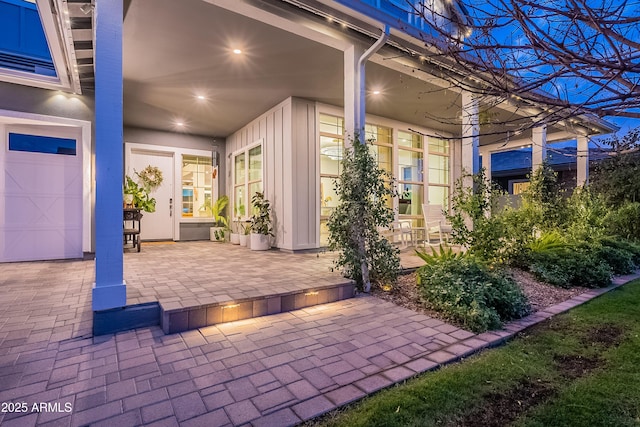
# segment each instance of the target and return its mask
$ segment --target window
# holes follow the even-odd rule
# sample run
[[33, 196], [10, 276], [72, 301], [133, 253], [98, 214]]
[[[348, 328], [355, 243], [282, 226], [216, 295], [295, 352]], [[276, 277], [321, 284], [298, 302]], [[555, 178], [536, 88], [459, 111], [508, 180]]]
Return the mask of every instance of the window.
[[14, 151], [19, 151], [39, 153], [67, 155], [76, 155], [76, 140], [72, 139], [24, 134], [13, 133], [9, 133], [9, 150]]
[[251, 198], [257, 192], [263, 192], [263, 174], [262, 143], [235, 153], [233, 156], [233, 217], [236, 218], [240, 217], [245, 219], [252, 215], [253, 209]]
[[[380, 168], [392, 175], [393, 170], [393, 161], [392, 157], [393, 147], [393, 142], [392, 129], [390, 128], [369, 124], [365, 124], [365, 137], [368, 142], [373, 142], [373, 145], [370, 145], [370, 149]], [[386, 204], [390, 207], [393, 207], [393, 199], [388, 199]]]
[[398, 213], [405, 219], [412, 219], [413, 225], [417, 227], [423, 226], [422, 205], [424, 202], [424, 157], [422, 136], [420, 135], [403, 131], [398, 131], [398, 168], [396, 176], [398, 183], [399, 198]]
[[449, 205], [450, 180], [449, 153], [449, 142], [445, 140], [430, 138], [428, 148], [429, 154], [429, 158], [428, 162], [429, 166], [429, 204], [441, 204], [446, 211]]
[[344, 147], [344, 135], [343, 130], [344, 122], [342, 118], [328, 115], [321, 114], [319, 118], [320, 124], [320, 211], [320, 241], [321, 245], [326, 245], [328, 241], [328, 232], [326, 225], [329, 216], [338, 203], [338, 198], [334, 190], [334, 180], [338, 179], [341, 169], [342, 154]]
[[20, 0], [0, 0], [0, 67], [20, 71], [56, 77], [54, 65], [37, 9], [35, 4]]
[[208, 218], [212, 217], [212, 182], [215, 174], [217, 174], [217, 169], [211, 165], [212, 161], [211, 157], [187, 155], [182, 155], [182, 217], [189, 217]]

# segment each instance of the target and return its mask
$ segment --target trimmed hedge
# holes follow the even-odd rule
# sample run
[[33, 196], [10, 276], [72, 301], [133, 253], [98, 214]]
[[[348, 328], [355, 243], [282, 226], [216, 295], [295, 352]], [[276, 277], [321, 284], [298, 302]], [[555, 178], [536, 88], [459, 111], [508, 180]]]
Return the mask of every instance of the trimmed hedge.
[[418, 289], [425, 305], [430, 308], [439, 311], [450, 320], [471, 331], [480, 332], [501, 327], [504, 321], [520, 318], [530, 313], [531, 309], [523, 292], [513, 280], [502, 273], [493, 272], [469, 256], [453, 260], [444, 260], [423, 266], [417, 271]]

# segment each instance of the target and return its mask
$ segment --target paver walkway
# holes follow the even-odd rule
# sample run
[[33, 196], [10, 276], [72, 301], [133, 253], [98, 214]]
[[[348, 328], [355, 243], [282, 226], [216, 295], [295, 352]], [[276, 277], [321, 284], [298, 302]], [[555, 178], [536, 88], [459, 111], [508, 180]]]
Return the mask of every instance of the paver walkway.
[[[29, 274], [19, 281], [7, 272], [25, 268], [25, 264], [1, 265], [0, 288], [4, 303], [0, 308], [0, 402], [8, 412], [0, 413], [1, 426], [73, 426], [96, 425], [125, 427], [130, 425], [195, 426], [253, 425], [278, 426], [293, 425], [396, 382], [496, 343], [531, 324], [592, 298], [607, 290], [595, 290], [506, 326], [505, 330], [477, 335], [370, 296], [361, 297], [276, 315], [230, 323], [167, 336], [157, 327], [94, 338], [85, 334], [90, 324], [87, 314], [92, 274], [92, 262], [66, 263], [30, 263]], [[620, 284], [630, 277], [616, 279]]]

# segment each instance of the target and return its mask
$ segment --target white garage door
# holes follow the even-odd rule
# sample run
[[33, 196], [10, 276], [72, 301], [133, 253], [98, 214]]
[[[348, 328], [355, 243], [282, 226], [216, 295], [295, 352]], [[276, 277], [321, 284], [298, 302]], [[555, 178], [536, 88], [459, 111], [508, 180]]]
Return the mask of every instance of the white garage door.
[[79, 140], [54, 134], [54, 136], [22, 132], [13, 132], [9, 130], [5, 135], [5, 143], [0, 156], [0, 164], [3, 176], [0, 180], [0, 234], [2, 241], [0, 248], [0, 262], [12, 261], [45, 260], [82, 257], [82, 145]]

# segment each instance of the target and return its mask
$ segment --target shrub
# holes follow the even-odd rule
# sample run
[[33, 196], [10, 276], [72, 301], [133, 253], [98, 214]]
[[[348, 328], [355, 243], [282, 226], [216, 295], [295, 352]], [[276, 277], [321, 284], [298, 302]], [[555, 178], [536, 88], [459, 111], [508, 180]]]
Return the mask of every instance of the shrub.
[[543, 231], [549, 231], [559, 228], [566, 220], [566, 202], [564, 196], [564, 190], [558, 180], [558, 174], [551, 167], [546, 160], [530, 176], [530, 185], [525, 191], [522, 196], [522, 209], [528, 211], [537, 228]]
[[603, 198], [599, 195], [591, 191], [588, 187], [575, 189], [568, 202], [567, 208], [568, 212], [568, 218], [566, 226], [567, 233], [570, 239], [575, 242], [592, 241], [601, 237], [605, 234], [606, 228], [605, 219], [609, 210], [605, 204]]
[[603, 237], [599, 242], [602, 246], [607, 246], [624, 250], [630, 253], [635, 266], [640, 266], [640, 244], [635, 243], [627, 240], [609, 237]]
[[539, 279], [556, 286], [567, 288], [578, 286], [593, 288], [609, 286], [611, 283], [611, 268], [606, 262], [598, 258], [586, 250], [575, 247], [560, 250], [540, 251], [532, 254], [529, 270]]
[[619, 236], [625, 239], [640, 241], [640, 202], [628, 202], [617, 208], [611, 210], [606, 217], [605, 221], [608, 233], [614, 235]]
[[476, 260], [468, 256], [464, 256], [453, 259], [448, 259], [428, 264], [420, 268], [417, 273], [418, 287], [421, 296], [425, 304], [429, 307], [440, 312], [449, 319], [474, 332], [480, 332], [501, 327], [503, 321], [522, 317], [530, 312], [530, 307], [523, 292], [512, 279], [499, 272], [493, 272]]
[[602, 260], [608, 264], [614, 274], [628, 274], [633, 272], [635, 268], [635, 264], [633, 260], [633, 254], [626, 250], [610, 246], [601, 246], [595, 250], [593, 256]]
[[[452, 224], [452, 242], [467, 247], [470, 254], [489, 262], [498, 260], [502, 257], [504, 250], [504, 227], [500, 216], [496, 214], [498, 210], [499, 196], [504, 193], [495, 185], [489, 183], [485, 176], [485, 170], [481, 169], [479, 173], [471, 176], [467, 174], [456, 181], [451, 206], [452, 214], [447, 216], [447, 220]], [[469, 179], [473, 181], [473, 188], [468, 185]]]

